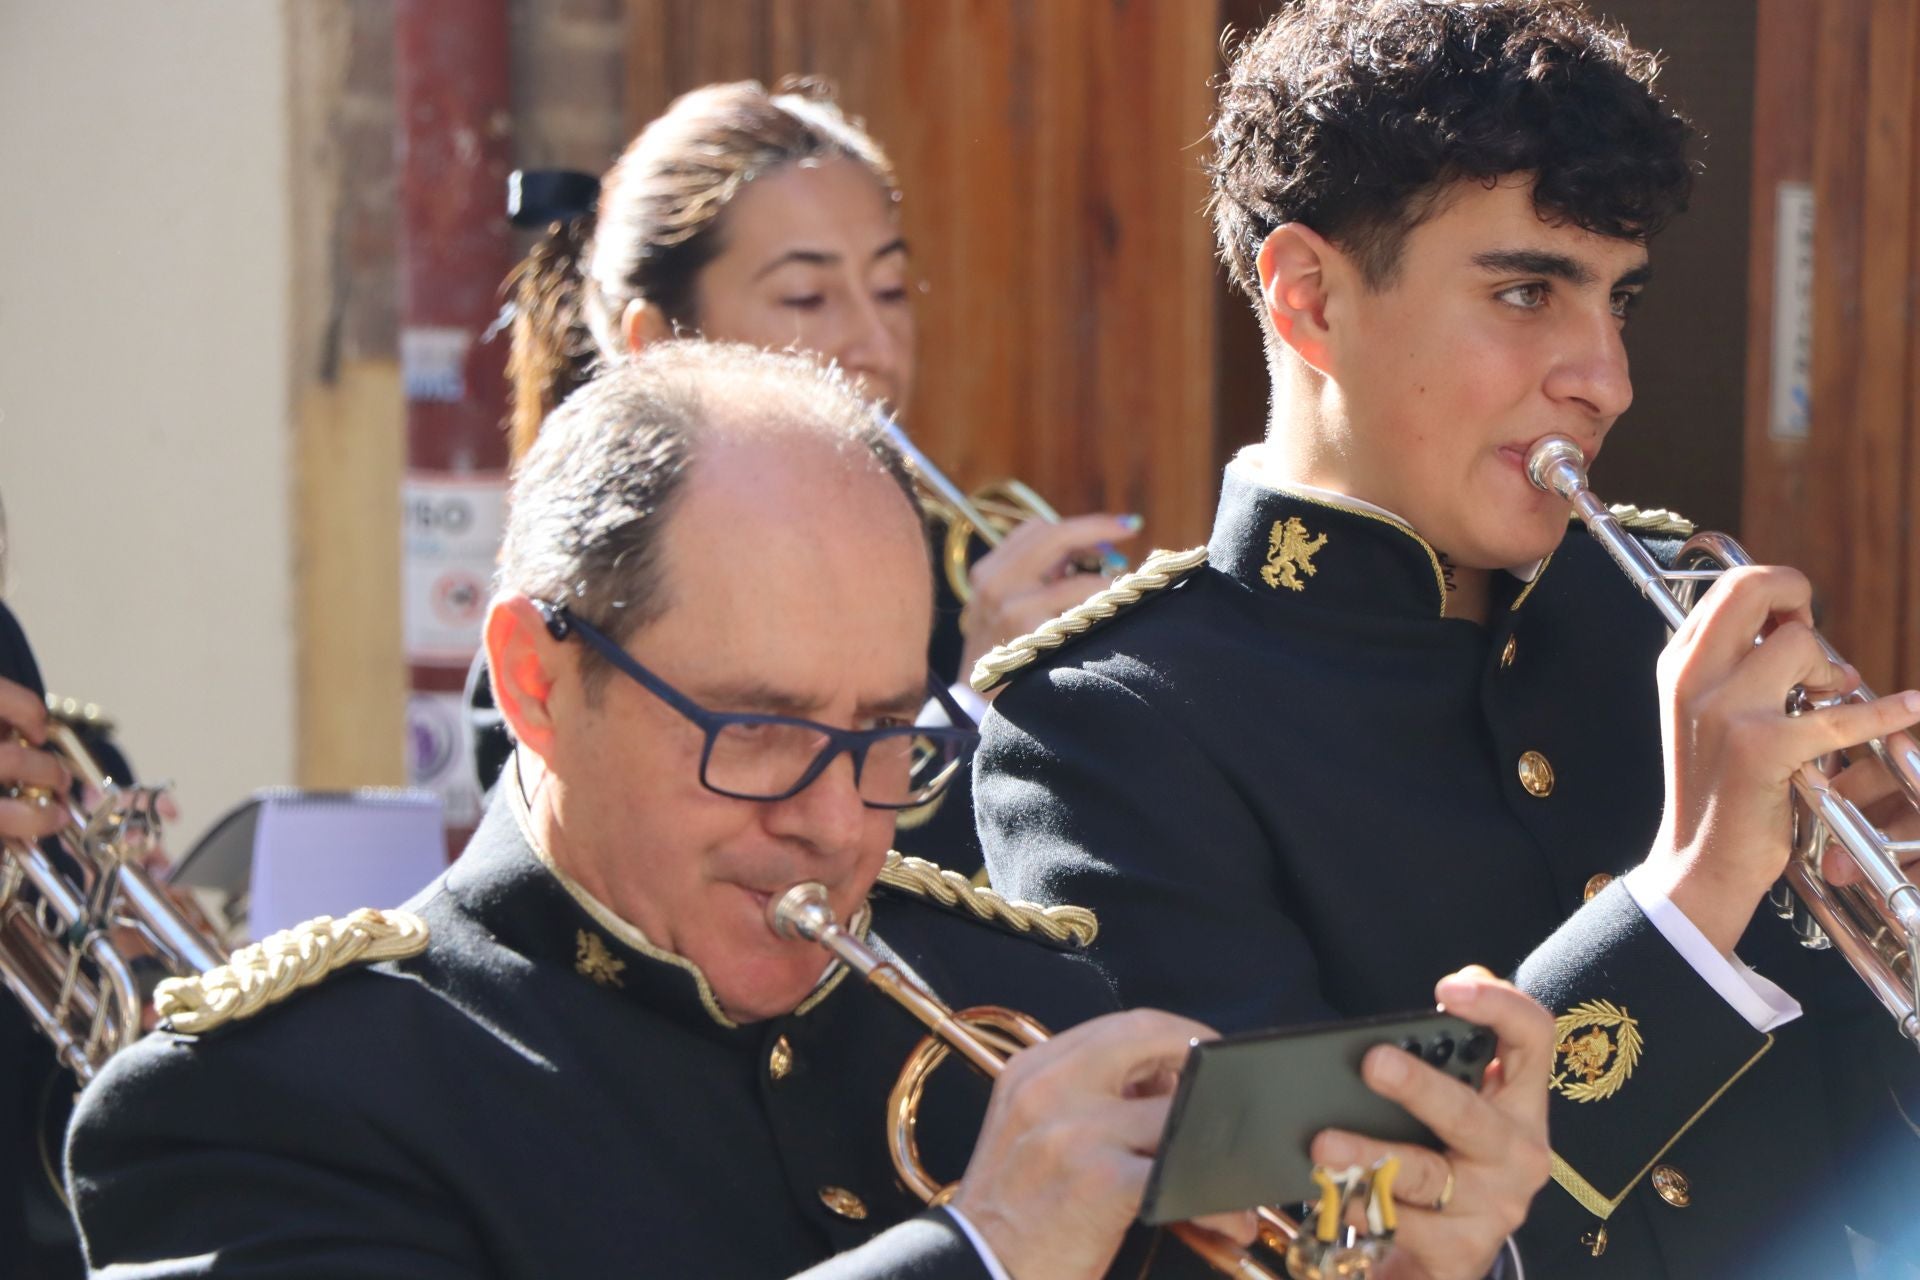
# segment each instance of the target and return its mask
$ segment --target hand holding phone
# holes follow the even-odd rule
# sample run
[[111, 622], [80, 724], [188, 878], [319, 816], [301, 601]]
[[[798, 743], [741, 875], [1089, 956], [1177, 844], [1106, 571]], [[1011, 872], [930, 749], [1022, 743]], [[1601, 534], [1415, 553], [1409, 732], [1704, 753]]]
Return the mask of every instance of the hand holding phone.
[[[1360, 1080], [1369, 1091], [1400, 1106], [1429, 1131], [1438, 1148], [1325, 1126], [1325, 1119], [1305, 1121], [1308, 1130], [1320, 1125], [1303, 1160], [1295, 1148], [1282, 1148], [1291, 1168], [1368, 1166], [1391, 1154], [1401, 1160], [1395, 1187], [1399, 1204], [1397, 1244], [1435, 1280], [1470, 1280], [1484, 1275], [1548, 1177], [1547, 1088], [1554, 1037], [1552, 1019], [1534, 1000], [1477, 965], [1442, 979], [1435, 991], [1442, 1011], [1495, 1034], [1494, 1061], [1483, 1065], [1479, 1090], [1374, 1035], [1361, 1058]], [[1153, 1174], [1147, 1205], [1157, 1222], [1172, 1218], [1169, 1181], [1162, 1169], [1182, 1142], [1177, 1102]], [[1260, 1086], [1270, 1092], [1355, 1087], [1350, 1067], [1341, 1067], [1339, 1087], [1280, 1074]], [[1250, 1182], [1233, 1197], [1237, 1209], [1273, 1198]]]
[[1365, 1086], [1361, 1061], [1375, 1045], [1394, 1045], [1477, 1092], [1496, 1045], [1493, 1031], [1446, 1012], [1424, 1011], [1231, 1036], [1192, 1045], [1182, 1073], [1143, 1204], [1142, 1219], [1155, 1225], [1265, 1204], [1291, 1203], [1316, 1197], [1310, 1143], [1323, 1129], [1336, 1128], [1391, 1142], [1441, 1148], [1433, 1132], [1403, 1107]]

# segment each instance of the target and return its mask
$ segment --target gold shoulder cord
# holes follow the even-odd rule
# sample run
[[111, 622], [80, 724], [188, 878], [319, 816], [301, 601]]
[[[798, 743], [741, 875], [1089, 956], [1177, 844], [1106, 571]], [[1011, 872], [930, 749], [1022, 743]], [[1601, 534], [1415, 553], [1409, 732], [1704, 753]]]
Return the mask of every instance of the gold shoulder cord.
[[1687, 537], [1697, 531], [1692, 521], [1671, 510], [1658, 508], [1642, 509], [1629, 504], [1615, 504], [1608, 507], [1611, 513], [1623, 528], [1636, 532]]
[[975, 885], [968, 877], [917, 857], [890, 852], [877, 880], [880, 884], [951, 907], [960, 908], [981, 920], [996, 922], [1023, 933], [1038, 934], [1055, 943], [1083, 948], [1093, 943], [1099, 928], [1093, 911], [1079, 906], [1046, 906], [1006, 899], [990, 888]]
[[970, 682], [976, 691], [988, 694], [1016, 671], [1156, 591], [1164, 589], [1207, 562], [1208, 549], [1204, 546], [1185, 551], [1156, 550], [1136, 570], [1124, 575], [1086, 601], [1028, 633], [999, 646], [980, 659], [971, 673]]
[[320, 916], [234, 952], [225, 964], [191, 978], [167, 979], [155, 989], [155, 1009], [170, 1030], [186, 1034], [200, 1034], [255, 1013], [349, 965], [409, 957], [422, 952], [428, 944], [428, 927], [420, 917], [406, 911], [361, 909], [342, 919]]

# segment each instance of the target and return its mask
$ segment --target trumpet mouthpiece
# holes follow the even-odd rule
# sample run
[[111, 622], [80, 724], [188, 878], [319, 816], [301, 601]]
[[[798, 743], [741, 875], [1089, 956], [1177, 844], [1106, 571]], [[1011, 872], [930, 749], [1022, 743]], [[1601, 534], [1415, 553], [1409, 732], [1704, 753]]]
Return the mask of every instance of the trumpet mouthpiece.
[[1586, 486], [1584, 453], [1568, 437], [1552, 435], [1541, 438], [1530, 448], [1526, 460], [1526, 472], [1532, 484], [1542, 491], [1555, 493], [1570, 501], [1575, 493]]
[[819, 942], [827, 930], [836, 923], [824, 886], [816, 882], [804, 882], [795, 885], [769, 902], [767, 909], [768, 924], [775, 934], [783, 938]]

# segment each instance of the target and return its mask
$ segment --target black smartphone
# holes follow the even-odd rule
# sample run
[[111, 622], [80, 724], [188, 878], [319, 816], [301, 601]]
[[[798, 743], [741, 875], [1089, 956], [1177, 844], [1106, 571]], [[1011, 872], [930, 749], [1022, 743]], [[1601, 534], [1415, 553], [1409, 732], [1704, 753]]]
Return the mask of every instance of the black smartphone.
[[1371, 1091], [1360, 1077], [1360, 1060], [1375, 1044], [1394, 1044], [1477, 1090], [1498, 1043], [1491, 1030], [1444, 1012], [1429, 1011], [1231, 1036], [1193, 1044], [1180, 1077], [1145, 1193], [1140, 1220], [1152, 1225], [1315, 1198], [1308, 1147], [1318, 1131], [1336, 1127], [1386, 1141], [1440, 1147], [1432, 1132], [1403, 1108]]

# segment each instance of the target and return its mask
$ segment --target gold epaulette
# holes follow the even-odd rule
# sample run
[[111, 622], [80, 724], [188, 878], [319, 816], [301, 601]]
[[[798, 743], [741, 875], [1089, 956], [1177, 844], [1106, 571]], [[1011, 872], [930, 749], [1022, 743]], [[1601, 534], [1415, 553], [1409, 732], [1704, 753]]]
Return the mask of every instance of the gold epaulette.
[[1015, 672], [1150, 595], [1170, 586], [1207, 563], [1208, 549], [1204, 546], [1185, 551], [1156, 550], [1136, 569], [1115, 580], [1109, 586], [1031, 632], [1000, 645], [978, 661], [969, 678], [973, 688], [983, 694], [991, 692]]
[[1622, 527], [1630, 531], [1659, 535], [1689, 537], [1697, 530], [1692, 521], [1673, 511], [1657, 508], [1644, 510], [1629, 504], [1614, 504], [1608, 508]]
[[428, 926], [419, 916], [403, 911], [362, 908], [342, 919], [320, 916], [233, 952], [227, 962], [195, 977], [167, 979], [155, 989], [155, 1008], [168, 1030], [198, 1035], [255, 1013], [349, 965], [409, 957], [423, 951], [428, 943]]
[[1068, 905], [1045, 907], [1031, 903], [1006, 899], [990, 888], [974, 884], [968, 877], [919, 858], [890, 851], [877, 883], [967, 913], [977, 919], [995, 923], [1019, 933], [1037, 935], [1053, 943], [1081, 948], [1091, 945], [1098, 933], [1097, 919], [1090, 909]]

